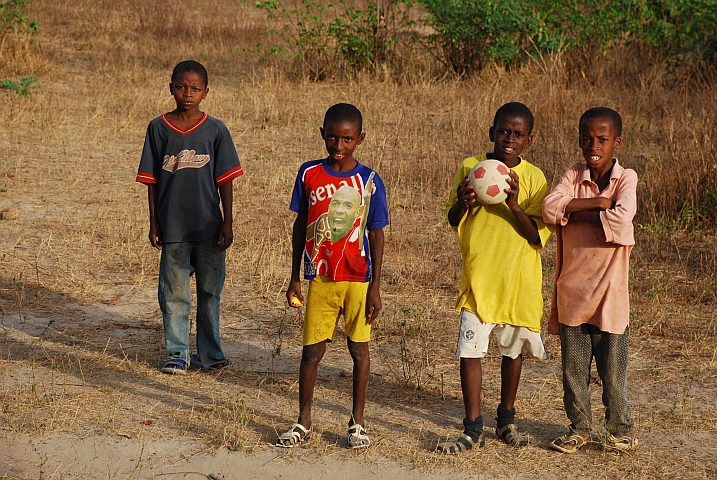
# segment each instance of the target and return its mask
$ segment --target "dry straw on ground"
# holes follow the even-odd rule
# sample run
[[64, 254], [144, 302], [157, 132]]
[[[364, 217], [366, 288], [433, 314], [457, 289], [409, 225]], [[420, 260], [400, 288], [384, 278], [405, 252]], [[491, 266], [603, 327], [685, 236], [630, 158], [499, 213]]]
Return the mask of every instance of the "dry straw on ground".
[[[34, 47], [7, 48], [0, 60], [0, 78], [36, 74], [41, 85], [27, 98], [0, 91], [0, 209], [20, 212], [18, 220], [0, 220], [0, 422], [2, 429], [40, 437], [52, 432], [111, 435], [198, 438], [212, 448], [261, 450], [295, 419], [301, 319], [286, 309], [283, 296], [289, 273], [290, 192], [299, 163], [324, 155], [318, 130], [325, 108], [339, 101], [355, 102], [364, 113], [367, 140], [357, 153], [384, 178], [389, 194], [391, 225], [386, 231], [384, 312], [374, 334], [372, 373], [367, 414], [374, 445], [361, 455], [341, 449], [350, 407], [350, 362], [341, 336], [329, 349], [320, 373], [315, 405], [317, 433], [307, 446], [313, 455], [339, 455], [359, 463], [377, 455], [430, 470], [448, 467], [461, 473], [534, 478], [561, 477], [566, 469], [584, 477], [708, 478], [717, 476], [715, 387], [717, 368], [715, 312], [717, 259], [714, 226], [695, 230], [696, 200], [700, 193], [715, 188], [715, 79], [694, 80], [665, 75], [664, 69], [610, 57], [577, 74], [559, 57], [540, 59], [518, 72], [491, 71], [467, 80], [435, 79], [427, 74], [377, 81], [367, 77], [321, 84], [288, 79], [242, 50], [256, 44], [265, 19], [246, 4], [216, 0], [186, 7], [142, 1], [32, 1], [30, 14], [42, 25]], [[463, 413], [456, 359], [452, 355], [457, 325], [452, 309], [460, 264], [455, 237], [441, 213], [458, 161], [489, 148], [487, 133], [496, 107], [512, 99], [525, 102], [536, 114], [535, 142], [526, 157], [544, 170], [552, 186], [578, 156], [576, 120], [587, 107], [604, 104], [621, 111], [625, 122], [620, 161], [640, 174], [638, 236], [633, 256], [630, 379], [638, 434], [644, 446], [628, 457], [604, 453], [597, 443], [574, 457], [549, 453], [547, 443], [565, 429], [557, 338], [545, 338], [552, 358], [546, 362], [526, 362], [517, 405], [521, 426], [540, 440], [540, 445], [516, 452], [490, 438], [486, 450], [449, 458], [431, 452], [439, 440], [456, 434]], [[155, 300], [158, 257], [147, 241], [146, 191], [134, 179], [147, 122], [173, 107], [167, 86], [172, 65], [190, 56], [209, 68], [211, 92], [202, 107], [230, 127], [247, 175], [235, 182], [235, 243], [229, 251], [222, 334], [234, 366], [217, 377], [194, 373], [178, 380], [158, 373], [162, 353], [161, 319]], [[495, 353], [485, 361], [484, 405], [489, 427], [499, 395], [499, 359]], [[552, 242], [545, 251], [545, 298], [550, 299], [555, 247]], [[600, 387], [594, 387], [595, 417], [600, 418]]]

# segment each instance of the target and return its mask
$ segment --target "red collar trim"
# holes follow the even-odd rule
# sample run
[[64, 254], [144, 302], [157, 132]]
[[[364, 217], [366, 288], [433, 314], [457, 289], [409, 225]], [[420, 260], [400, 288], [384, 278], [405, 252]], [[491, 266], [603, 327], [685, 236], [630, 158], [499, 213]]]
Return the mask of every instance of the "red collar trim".
[[208, 113], [204, 113], [201, 119], [194, 124], [186, 130], [183, 130], [172, 124], [164, 113], [161, 118], [166, 124], [170, 128], [176, 132], [184, 136], [188, 135], [190, 133], [198, 128], [205, 122], [208, 117]]

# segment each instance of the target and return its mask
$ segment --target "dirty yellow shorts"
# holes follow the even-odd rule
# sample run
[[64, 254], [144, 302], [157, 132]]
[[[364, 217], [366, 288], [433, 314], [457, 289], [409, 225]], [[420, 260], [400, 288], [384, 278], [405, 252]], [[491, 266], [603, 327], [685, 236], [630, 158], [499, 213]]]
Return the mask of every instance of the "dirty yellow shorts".
[[368, 287], [368, 282], [333, 281], [324, 275], [319, 275], [310, 281], [307, 298], [303, 332], [303, 346], [312, 345], [327, 340], [331, 341], [340, 315], [344, 314], [345, 324], [345, 333], [353, 342], [366, 342], [370, 340], [371, 325], [367, 323], [365, 310]]

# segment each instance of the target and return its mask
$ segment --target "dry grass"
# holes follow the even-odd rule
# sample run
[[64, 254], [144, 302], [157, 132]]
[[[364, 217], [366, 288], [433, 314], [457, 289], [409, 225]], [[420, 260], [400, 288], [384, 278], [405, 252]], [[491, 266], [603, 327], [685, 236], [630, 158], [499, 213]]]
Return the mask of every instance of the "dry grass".
[[[383, 314], [373, 341], [374, 360], [367, 412], [375, 445], [358, 456], [340, 448], [350, 407], [350, 362], [341, 339], [331, 347], [321, 370], [316, 399], [316, 436], [308, 445], [316, 455], [340, 455], [366, 462], [375, 454], [430, 470], [449, 468], [474, 473], [478, 461], [485, 476], [560, 477], [567, 467], [581, 476], [710, 478], [716, 476], [715, 428], [717, 260], [714, 227], [694, 228], [715, 216], [699, 204], [703, 194], [717, 188], [715, 80], [677, 78], [632, 62], [609, 59], [582, 75], [571, 71], [562, 57], [539, 59], [523, 71], [491, 71], [470, 80], [368, 79], [322, 84], [288, 80], [241, 50], [254, 45], [265, 20], [240, 2], [193, 2], [194, 20], [170, 2], [32, 2], [42, 29], [34, 47], [9, 46], [0, 58], [0, 78], [37, 74], [41, 85], [28, 99], [0, 91], [0, 209], [18, 208], [20, 220], [0, 221], [0, 417], [3, 428], [38, 436], [59, 431], [127, 436], [177, 436], [202, 439], [214, 448], [261, 449], [295, 418], [301, 319], [285, 311], [283, 295], [289, 271], [290, 194], [298, 164], [324, 154], [317, 129], [327, 106], [343, 100], [357, 104], [364, 114], [367, 138], [358, 155], [381, 174], [388, 188], [392, 224], [387, 229]], [[594, 446], [578, 456], [558, 456], [546, 451], [546, 443], [565, 428], [557, 339], [545, 338], [552, 360], [526, 363], [517, 405], [522, 426], [542, 441], [539, 447], [515, 452], [492, 440], [485, 451], [446, 459], [431, 452], [438, 440], [455, 434], [463, 414], [456, 361], [452, 354], [457, 324], [452, 309], [460, 265], [455, 236], [440, 214], [459, 160], [489, 148], [487, 133], [495, 108], [512, 99], [527, 103], [536, 114], [536, 141], [527, 155], [554, 184], [568, 165], [579, 160], [575, 127], [582, 110], [600, 103], [620, 110], [625, 124], [620, 159], [641, 175], [638, 242], [633, 255], [631, 381], [638, 433], [645, 446], [632, 456], [615, 457]], [[147, 241], [146, 192], [134, 179], [146, 125], [151, 118], [174, 107], [166, 88], [172, 65], [189, 56], [207, 64], [211, 91], [202, 107], [229, 125], [247, 175], [235, 182], [235, 244], [229, 251], [223, 318], [224, 344], [236, 364], [218, 377], [194, 373], [183, 380], [161, 375], [156, 368], [162, 356], [161, 319], [154, 297], [159, 258]], [[484, 403], [488, 426], [499, 395], [499, 358], [491, 355], [485, 364]], [[553, 243], [545, 250], [545, 296], [549, 299], [554, 261]], [[599, 418], [599, 390], [593, 400]]]

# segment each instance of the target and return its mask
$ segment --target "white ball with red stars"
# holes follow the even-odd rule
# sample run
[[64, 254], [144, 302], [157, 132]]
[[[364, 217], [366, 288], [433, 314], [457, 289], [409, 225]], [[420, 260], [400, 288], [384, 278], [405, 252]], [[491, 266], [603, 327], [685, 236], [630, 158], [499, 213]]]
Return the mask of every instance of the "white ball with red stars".
[[510, 187], [507, 181], [510, 177], [509, 174], [510, 170], [504, 163], [498, 160], [487, 159], [476, 164], [470, 172], [468, 176], [469, 185], [472, 186], [476, 194], [478, 202], [489, 205], [496, 204], [503, 202], [507, 197], [505, 190]]

